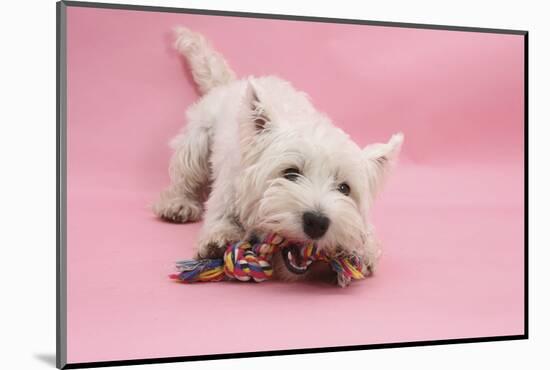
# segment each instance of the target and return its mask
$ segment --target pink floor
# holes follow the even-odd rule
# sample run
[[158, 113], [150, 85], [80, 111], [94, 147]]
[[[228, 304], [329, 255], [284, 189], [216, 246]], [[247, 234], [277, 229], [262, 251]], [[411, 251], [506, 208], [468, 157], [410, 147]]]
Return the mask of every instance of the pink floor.
[[[273, 21], [77, 8], [68, 11], [68, 362], [83, 362], [456, 338], [523, 334], [523, 228], [523, 48], [521, 36]], [[184, 123], [185, 108], [197, 98], [184, 66], [170, 49], [168, 30], [177, 23], [204, 32], [227, 57], [239, 75], [273, 73], [281, 75], [309, 93], [317, 107], [326, 112], [361, 145], [388, 138], [392, 132], [402, 131], [407, 135], [401, 161], [374, 209], [373, 219], [385, 250], [376, 275], [345, 290], [322, 284], [265, 282], [261, 284], [231, 283], [184, 285], [171, 282], [166, 276], [173, 271], [175, 261], [190, 256], [201, 224], [175, 225], [155, 220], [148, 206], [167, 182], [168, 141]]]

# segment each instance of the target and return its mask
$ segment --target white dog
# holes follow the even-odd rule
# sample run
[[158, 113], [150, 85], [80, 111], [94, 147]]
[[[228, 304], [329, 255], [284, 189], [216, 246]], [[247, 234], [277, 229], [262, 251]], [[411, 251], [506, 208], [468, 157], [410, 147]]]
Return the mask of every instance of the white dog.
[[[402, 133], [394, 135], [386, 144], [372, 144], [361, 150], [341, 129], [334, 126], [329, 118], [315, 109], [305, 93], [297, 91], [288, 82], [273, 76], [238, 80], [222, 56], [213, 49], [203, 36], [183, 28], [177, 28], [175, 48], [186, 57], [194, 78], [203, 97], [187, 110], [187, 126], [171, 141], [174, 151], [169, 168], [171, 183], [153, 207], [155, 214], [165, 219], [180, 223], [198, 221], [206, 210], [197, 253], [199, 257], [218, 257], [222, 255], [228, 242], [262, 236], [269, 232], [275, 232], [292, 239], [316, 241], [318, 247], [336, 253], [354, 253], [365, 261], [364, 271], [372, 271], [379, 255], [379, 248], [367, 219], [370, 206], [388, 171], [396, 159], [403, 141]], [[315, 274], [313, 267], [304, 275], [298, 275], [291, 257], [277, 255], [273, 261], [275, 276], [288, 280]], [[338, 281], [342, 287], [349, 281]]]

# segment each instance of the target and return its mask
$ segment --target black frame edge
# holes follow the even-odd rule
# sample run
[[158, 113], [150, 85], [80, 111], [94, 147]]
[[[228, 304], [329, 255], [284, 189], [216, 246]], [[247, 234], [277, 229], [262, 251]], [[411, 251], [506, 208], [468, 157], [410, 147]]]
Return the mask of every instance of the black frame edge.
[[67, 279], [66, 240], [66, 118], [66, 45], [66, 19], [66, 4], [62, 1], [56, 3], [56, 367], [60, 369], [67, 365], [67, 309], [67, 294], [66, 283]]
[[508, 34], [523, 35], [528, 32], [524, 30], [516, 30], [458, 26], [444, 25], [382, 21], [352, 19], [344, 18], [332, 18], [313, 16], [306, 16], [282, 14], [257, 13], [251, 12], [229, 11], [210, 9], [181, 8], [171, 7], [139, 5], [107, 3], [89, 2], [66, 0], [62, 0], [67, 6], [78, 7], [124, 10], [178, 13], [218, 16], [222, 16], [250, 18], [276, 19], [294, 21], [306, 21], [313, 22], [350, 24], [406, 28], [414, 28], [438, 30], [453, 31], [474, 32]]
[[504, 336], [467, 338], [440, 340], [434, 340], [377, 344], [365, 345], [299, 349], [250, 352], [220, 354], [189, 356], [157, 358], [145, 359], [120, 360], [96, 362], [74, 363], [68, 364], [62, 369], [73, 369], [103, 367], [169, 363], [227, 359], [290, 355], [324, 353], [333, 352], [354, 351], [372, 349], [383, 349], [413, 347], [441, 345], [490, 342], [503, 341], [520, 340], [529, 339], [524, 335], [510, 335]]
[[523, 227], [524, 245], [523, 261], [524, 265], [523, 269], [524, 275], [524, 319], [524, 329], [525, 337], [529, 339], [529, 32], [525, 32], [523, 39], [523, 50], [524, 54], [523, 59], [523, 69], [524, 99], [523, 108], [525, 116], [524, 117], [523, 147], [524, 152], [523, 156], [524, 164], [524, 185], [523, 218], [525, 222]]

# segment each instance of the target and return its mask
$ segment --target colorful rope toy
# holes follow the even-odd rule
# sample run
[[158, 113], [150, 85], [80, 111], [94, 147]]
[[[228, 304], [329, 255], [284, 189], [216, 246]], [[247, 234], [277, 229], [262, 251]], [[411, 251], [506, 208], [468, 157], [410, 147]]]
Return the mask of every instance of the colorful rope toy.
[[251, 281], [260, 282], [270, 279], [273, 274], [271, 263], [272, 255], [278, 251], [282, 251], [287, 267], [296, 273], [304, 273], [313, 261], [322, 261], [330, 264], [331, 268], [341, 277], [351, 281], [365, 278], [360, 259], [356, 255], [344, 256], [328, 256], [324, 251], [319, 251], [313, 243], [302, 245], [292, 243], [278, 235], [270, 234], [262, 241], [255, 243], [248, 241], [240, 241], [227, 246], [223, 259], [209, 259], [180, 261], [175, 264], [179, 273], [170, 275], [170, 278], [184, 283], [218, 281], [227, 280]]

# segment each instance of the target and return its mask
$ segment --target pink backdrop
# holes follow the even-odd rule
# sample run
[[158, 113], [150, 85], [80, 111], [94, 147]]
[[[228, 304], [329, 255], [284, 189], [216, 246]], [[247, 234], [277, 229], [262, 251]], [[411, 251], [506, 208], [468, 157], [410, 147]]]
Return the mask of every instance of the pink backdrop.
[[[68, 362], [81, 362], [456, 338], [523, 334], [523, 234], [523, 36], [426, 30], [78, 8], [68, 8]], [[222, 283], [187, 286], [173, 283], [167, 278], [177, 260], [190, 256], [200, 224], [176, 225], [156, 221], [148, 207], [168, 181], [169, 140], [184, 123], [184, 112], [198, 97], [182, 61], [170, 47], [170, 28], [179, 24], [204, 33], [227, 58], [239, 76], [277, 74], [311, 95], [313, 101], [361, 145], [386, 139], [394, 132], [403, 131], [406, 136], [402, 159], [375, 208], [374, 221], [385, 248], [377, 276], [344, 290], [321, 284], [267, 282], [263, 284]]]

